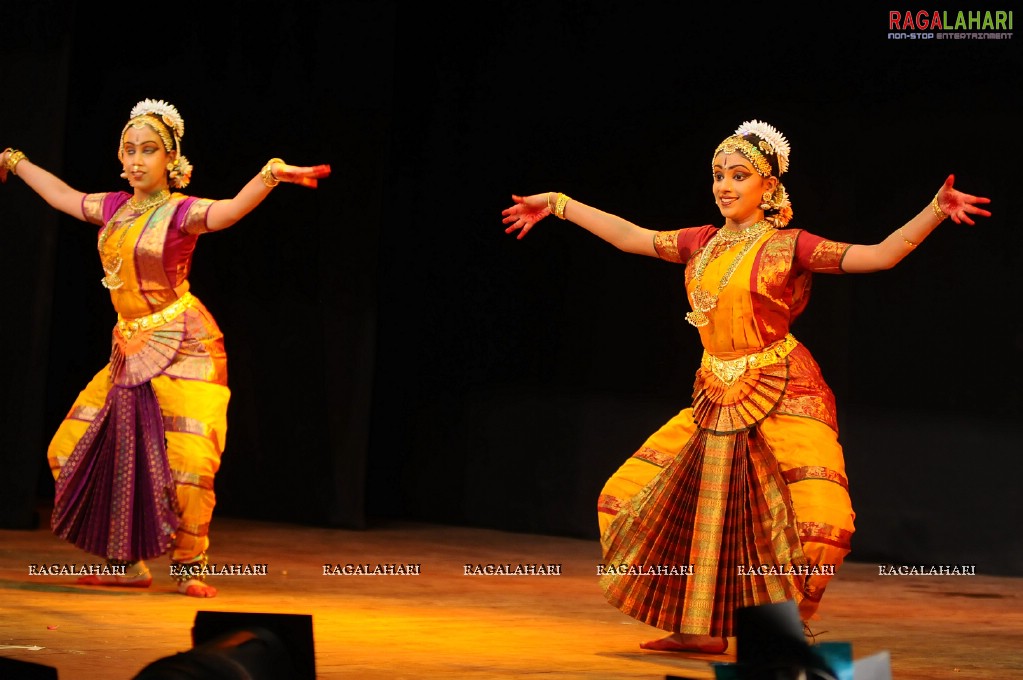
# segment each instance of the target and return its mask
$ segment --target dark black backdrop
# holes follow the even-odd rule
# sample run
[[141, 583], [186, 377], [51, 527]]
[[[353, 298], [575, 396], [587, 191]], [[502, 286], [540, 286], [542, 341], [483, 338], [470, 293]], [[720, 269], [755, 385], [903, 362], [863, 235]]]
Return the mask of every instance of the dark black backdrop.
[[[191, 282], [226, 332], [233, 394], [228, 447], [218, 481], [219, 514], [348, 527], [397, 518], [596, 538], [594, 501], [604, 480], [653, 430], [687, 403], [700, 346], [687, 323], [678, 267], [624, 255], [573, 226], [551, 219], [521, 243], [503, 234], [499, 214], [511, 195], [556, 189], [655, 229], [716, 222], [708, 173], [712, 147], [746, 118], [765, 119], [783, 130], [793, 144], [790, 190], [798, 226], [842, 241], [875, 242], [918, 212], [952, 171], [962, 189], [992, 197], [995, 216], [973, 229], [946, 224], [896, 269], [866, 277], [817, 277], [810, 309], [793, 330], [813, 351], [836, 393], [858, 526], [853, 559], [975, 563], [981, 572], [1023, 574], [1023, 543], [1009, 522], [1020, 516], [1019, 355], [1021, 351], [1018, 124], [1023, 112], [1019, 42], [888, 40], [888, 7], [816, 11], [710, 6], [702, 18], [672, 3], [486, 2], [458, 12], [435, 4], [395, 2], [209, 3], [162, 17], [127, 9], [100, 15], [87, 3], [4, 6], [0, 144], [16, 146], [84, 191], [117, 188], [116, 137], [133, 103], [148, 96], [175, 102], [186, 119], [185, 151], [196, 167], [191, 193], [217, 198], [232, 195], [273, 154], [297, 163], [331, 163], [335, 172], [316, 192], [284, 185], [238, 226], [200, 241]], [[3, 526], [35, 526], [34, 508], [53, 491], [42, 462], [46, 442], [75, 395], [106, 357], [113, 314], [98, 279], [93, 230], [53, 213], [15, 179], [0, 190], [5, 285], [3, 481]]]

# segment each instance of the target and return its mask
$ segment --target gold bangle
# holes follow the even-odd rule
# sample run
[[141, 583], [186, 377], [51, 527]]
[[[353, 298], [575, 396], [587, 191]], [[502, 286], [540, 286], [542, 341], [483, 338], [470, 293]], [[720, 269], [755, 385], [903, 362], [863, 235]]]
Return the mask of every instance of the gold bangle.
[[564, 221], [566, 219], [564, 212], [568, 202], [573, 199], [562, 193], [558, 193], [558, 195], [553, 214]]
[[940, 207], [938, 200], [937, 195], [935, 195], [931, 202], [931, 206], [932, 210], [937, 218], [938, 218], [939, 222], [945, 220], [948, 216]]
[[8, 148], [4, 151], [8, 154], [7, 159], [5, 162], [5, 166], [6, 170], [17, 176], [16, 167], [20, 162], [27, 159], [26, 155], [22, 151]]
[[272, 167], [274, 163], [279, 163], [284, 164], [283, 160], [279, 158], [273, 158], [267, 162], [260, 172], [260, 176], [265, 186], [269, 188], [274, 188], [282, 181], [273, 174]]
[[900, 227], [899, 231], [900, 235], [906, 244], [911, 248], [916, 248], [919, 244], [913, 242], [906, 238], [904, 233], [903, 228]]
[[549, 213], [554, 214], [554, 206], [552, 203], [551, 198], [554, 192], [547, 192], [547, 208]]

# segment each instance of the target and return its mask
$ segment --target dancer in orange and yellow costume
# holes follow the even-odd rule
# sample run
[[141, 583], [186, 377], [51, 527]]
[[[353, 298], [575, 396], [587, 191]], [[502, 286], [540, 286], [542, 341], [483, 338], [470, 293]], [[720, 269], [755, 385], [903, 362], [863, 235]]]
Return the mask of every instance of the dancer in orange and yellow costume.
[[807, 305], [813, 273], [865, 273], [893, 267], [947, 217], [973, 225], [970, 215], [990, 215], [977, 205], [990, 201], [955, 190], [950, 176], [927, 207], [877, 245], [860, 245], [831, 241], [803, 230], [788, 228], [793, 206], [780, 179], [789, 167], [790, 142], [775, 127], [756, 120], [746, 122], [717, 146], [712, 157], [713, 193], [724, 224], [654, 232], [555, 192], [513, 197], [514, 204], [503, 212], [506, 231], [523, 237], [538, 221], [551, 214], [577, 224], [624, 251], [656, 257], [685, 266], [685, 286], [692, 308], [685, 317], [698, 330], [704, 350], [691, 404], [651, 436], [607, 481], [597, 503], [605, 570], [600, 582], [609, 602], [639, 620], [671, 634], [640, 645], [651, 650], [721, 653], [734, 633], [734, 612], [740, 607], [794, 599], [805, 622], [814, 615], [828, 582], [849, 552], [854, 523], [833, 395], [810, 352], [789, 331]]
[[295, 167], [273, 158], [232, 200], [197, 199], [174, 191], [188, 186], [193, 168], [181, 151], [185, 123], [174, 105], [147, 99], [134, 107], [122, 131], [117, 155], [132, 191], [89, 194], [76, 191], [55, 176], [29, 161], [23, 152], [7, 148], [0, 156], [0, 180], [15, 174], [55, 208], [98, 227], [97, 247], [104, 274], [101, 284], [108, 289], [118, 319], [113, 331], [110, 361], [81, 392], [51, 441], [47, 456], [57, 484], [52, 522], [54, 533], [125, 572], [81, 577], [80, 584], [146, 587], [153, 581], [144, 560], [170, 553], [178, 591], [194, 597], [213, 597], [217, 590], [204, 581], [209, 525], [215, 502], [213, 484], [226, 440], [229, 392], [223, 336], [211, 314], [191, 292], [188, 277], [198, 236], [231, 226], [259, 204], [281, 180], [311, 187], [329, 174], [329, 166]]

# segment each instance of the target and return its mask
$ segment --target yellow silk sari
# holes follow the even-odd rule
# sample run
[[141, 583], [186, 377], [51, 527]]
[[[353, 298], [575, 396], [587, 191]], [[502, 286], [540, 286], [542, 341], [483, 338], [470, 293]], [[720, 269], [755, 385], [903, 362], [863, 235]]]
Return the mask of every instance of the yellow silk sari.
[[[102, 408], [113, 385], [151, 382], [162, 414], [167, 456], [173, 477], [180, 514], [170, 558], [182, 562], [191, 561], [207, 549], [209, 524], [215, 502], [213, 482], [226, 441], [226, 417], [229, 393], [222, 333], [202, 303], [188, 292], [188, 281], [171, 281], [163, 257], [169, 229], [175, 229], [175, 210], [185, 197], [175, 194], [167, 204], [136, 215], [124, 205], [105, 223], [104, 262], [117, 254], [120, 258], [119, 270], [107, 278], [123, 284], [109, 291], [119, 319], [113, 333], [112, 361], [99, 371], [79, 395], [49, 444], [48, 459], [54, 478], [58, 479], [73, 450]], [[89, 195], [84, 212], [90, 221], [102, 223], [102, 203], [109, 195]]]

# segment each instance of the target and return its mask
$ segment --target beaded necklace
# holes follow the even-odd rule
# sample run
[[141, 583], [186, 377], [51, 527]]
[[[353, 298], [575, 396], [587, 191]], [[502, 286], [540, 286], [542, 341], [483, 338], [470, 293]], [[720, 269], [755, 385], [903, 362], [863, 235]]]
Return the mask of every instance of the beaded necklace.
[[[706, 312], [713, 310], [717, 304], [719, 296], [726, 286], [740, 263], [752, 249], [762, 235], [773, 228], [769, 222], [762, 220], [739, 232], [721, 229], [712, 237], [703, 250], [695, 268], [694, 277], [696, 284], [691, 296], [693, 311], [686, 314], [686, 320], [695, 327], [706, 326], [709, 322]], [[744, 241], [745, 245], [736, 255], [728, 268], [720, 279], [717, 292], [711, 293], [703, 288], [703, 275], [712, 258], [712, 253], [719, 244], [724, 244], [728, 247]]]

